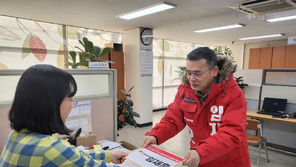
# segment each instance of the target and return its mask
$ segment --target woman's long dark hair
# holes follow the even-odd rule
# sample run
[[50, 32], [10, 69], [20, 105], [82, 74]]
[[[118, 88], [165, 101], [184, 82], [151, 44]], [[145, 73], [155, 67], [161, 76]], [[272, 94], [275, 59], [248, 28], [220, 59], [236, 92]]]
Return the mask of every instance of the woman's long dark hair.
[[54, 134], [52, 133], [68, 134], [70, 131], [64, 124], [60, 116], [60, 106], [62, 102], [65, 97], [72, 97], [76, 94], [77, 90], [77, 86], [75, 81], [73, 77], [68, 73], [60, 69], [50, 65], [34, 65], [26, 70], [22, 75], [19, 81], [17, 86], [13, 103], [11, 108], [9, 112], [9, 116], [10, 124], [11, 128], [17, 131], [24, 129], [35, 132], [43, 134]]

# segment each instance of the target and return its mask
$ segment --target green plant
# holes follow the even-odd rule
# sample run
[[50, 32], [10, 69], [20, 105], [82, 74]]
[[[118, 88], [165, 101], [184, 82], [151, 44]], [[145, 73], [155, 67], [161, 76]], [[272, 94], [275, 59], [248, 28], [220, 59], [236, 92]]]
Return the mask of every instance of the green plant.
[[239, 87], [243, 90], [244, 90], [247, 85], [248, 87], [248, 84], [246, 84], [242, 81], [244, 81], [242, 76], [238, 77], [234, 77]]
[[184, 75], [186, 70], [186, 66], [178, 66], [178, 70], [174, 72], [177, 72], [178, 73], [178, 77], [173, 79], [171, 82], [173, 82], [175, 80], [181, 80], [182, 76]]
[[216, 54], [229, 57], [232, 61], [234, 63], [235, 63], [234, 58], [232, 55], [232, 50], [226, 46], [225, 45], [224, 51], [223, 53], [222, 48], [220, 51], [219, 47], [217, 47], [213, 50], [217, 53]]
[[79, 66], [84, 66], [89, 67], [88, 62], [96, 62], [103, 61], [111, 63], [115, 63], [114, 62], [107, 60], [101, 60], [102, 56], [110, 52], [111, 50], [110, 48], [106, 48], [102, 49], [98, 46], [94, 46], [92, 42], [90, 41], [85, 37], [83, 37], [82, 42], [80, 39], [79, 42], [83, 47], [84, 49], [79, 48], [81, 47], [76, 46], [74, 47], [81, 51], [79, 54], [80, 62], [76, 62], [76, 52], [74, 51], [70, 51], [70, 54], [69, 59], [73, 61], [67, 64], [74, 68], [72, 69], [76, 69]]
[[[133, 101], [130, 99], [131, 97], [130, 91], [134, 88], [134, 86], [127, 92], [126, 92], [122, 90], [121, 91], [125, 96], [117, 101], [117, 119], [118, 123], [117, 130], [119, 130], [123, 128], [124, 126], [128, 124], [132, 126], [137, 127], [137, 123], [134, 119], [134, 115], [135, 117], [139, 117], [141, 116], [137, 113], [133, 111]], [[123, 119], [122, 117], [123, 115]]]

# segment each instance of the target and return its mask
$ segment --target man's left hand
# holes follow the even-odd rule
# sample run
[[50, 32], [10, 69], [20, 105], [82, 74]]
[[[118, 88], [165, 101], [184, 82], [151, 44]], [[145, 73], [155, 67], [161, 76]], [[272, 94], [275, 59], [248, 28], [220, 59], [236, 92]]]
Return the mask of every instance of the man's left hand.
[[183, 161], [182, 160], [183, 165], [187, 165], [189, 167], [197, 167], [199, 165], [200, 161], [200, 157], [197, 151], [195, 150], [191, 150], [189, 151], [188, 151]]

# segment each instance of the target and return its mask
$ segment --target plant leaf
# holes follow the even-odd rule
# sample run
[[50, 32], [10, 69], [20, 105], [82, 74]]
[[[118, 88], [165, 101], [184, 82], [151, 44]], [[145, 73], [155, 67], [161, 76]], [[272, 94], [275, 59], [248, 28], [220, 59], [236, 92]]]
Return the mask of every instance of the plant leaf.
[[22, 39], [17, 35], [8, 29], [2, 26], [0, 26], [0, 39], [11, 41], [14, 41]]
[[96, 57], [97, 58], [99, 58], [99, 56], [101, 52], [101, 48], [97, 46], [94, 46], [92, 52]]
[[91, 53], [93, 49], [93, 43], [91, 41], [87, 41], [89, 42], [85, 43], [85, 52], [87, 52]]
[[82, 51], [83, 52], [85, 51], [83, 50], [77, 46], [74, 47]]
[[32, 52], [29, 46], [29, 41], [32, 35], [32, 33], [29, 33], [24, 41], [22, 49], [22, 54], [21, 59], [24, 59], [25, 58]]
[[122, 93], [126, 95], [126, 92], [122, 90], [121, 91]]
[[76, 52], [74, 51], [70, 51], [71, 60], [72, 60], [75, 65], [76, 62]]
[[107, 60], [103, 60], [101, 61], [107, 62], [113, 64], [115, 64], [115, 62]]
[[127, 103], [131, 106], [133, 106], [133, 101], [129, 99], [127, 99]]
[[100, 58], [104, 55], [112, 51], [111, 50], [111, 49], [107, 47], [108, 48], [104, 48], [101, 53], [100, 56]]
[[84, 48], [85, 46], [85, 45], [80, 39], [79, 42]]
[[133, 85], [128, 92], [129, 93], [134, 87]]
[[135, 112], [131, 112], [133, 116], [137, 117], [141, 117], [140, 116], [139, 114]]
[[31, 37], [29, 41], [29, 47], [30, 47], [32, 52], [37, 59], [41, 62], [43, 62], [46, 57], [47, 51], [46, 47], [42, 40], [38, 37], [35, 35], [31, 36]]
[[87, 39], [89, 38], [83, 37], [83, 39], [82, 39], [85, 46], [86, 42], [87, 44], [89, 40]]
[[132, 109], [129, 105], [125, 105], [127, 111], [130, 112], [132, 111]]

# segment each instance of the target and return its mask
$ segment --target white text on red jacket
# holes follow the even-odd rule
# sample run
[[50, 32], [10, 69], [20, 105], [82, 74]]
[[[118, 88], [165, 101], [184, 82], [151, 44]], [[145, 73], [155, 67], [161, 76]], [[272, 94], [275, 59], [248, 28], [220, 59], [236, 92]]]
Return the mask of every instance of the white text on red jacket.
[[209, 119], [213, 122], [209, 123], [209, 127], [210, 125], [212, 129], [212, 131], [210, 135], [212, 136], [216, 134], [217, 133], [217, 129], [215, 128], [218, 128], [220, 125], [221, 119], [224, 112], [223, 106], [216, 107], [218, 106], [214, 105], [210, 108], [211, 114], [211, 119]]

